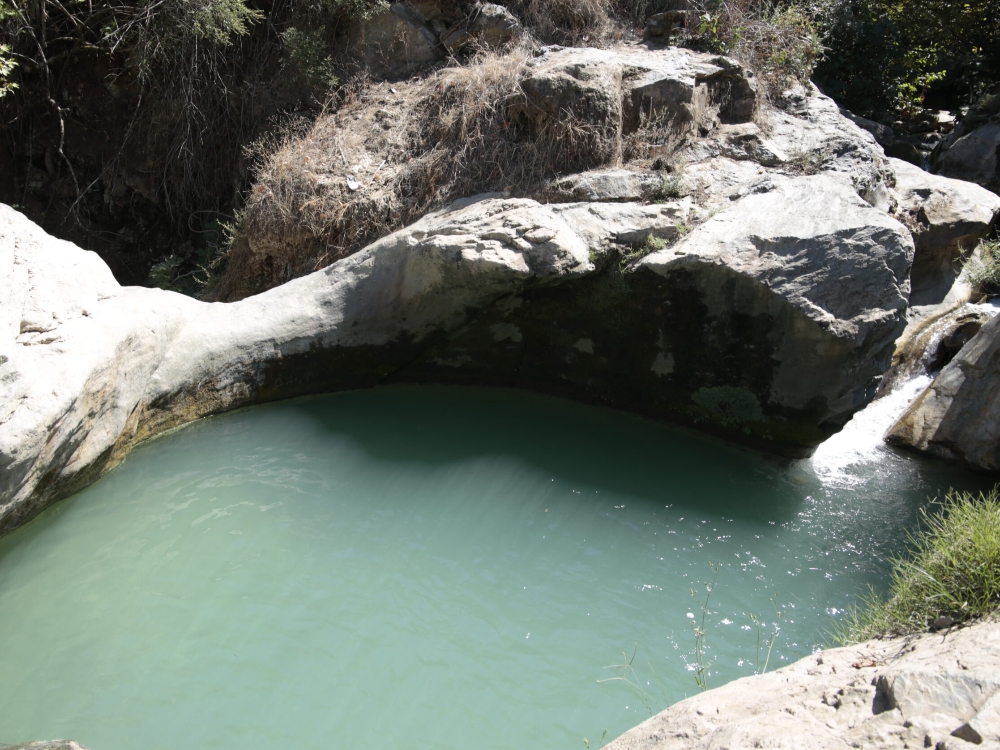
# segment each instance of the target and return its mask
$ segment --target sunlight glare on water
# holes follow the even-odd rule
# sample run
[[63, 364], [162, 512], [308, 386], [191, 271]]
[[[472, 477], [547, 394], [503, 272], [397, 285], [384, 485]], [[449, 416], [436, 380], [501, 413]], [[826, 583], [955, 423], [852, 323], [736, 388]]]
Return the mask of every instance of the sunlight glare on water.
[[[70, 736], [97, 750], [404, 748], [577, 748], [619, 734], [660, 708], [695, 692], [691, 620], [701, 621], [701, 605], [712, 562], [721, 564], [705, 624], [710, 687], [753, 672], [758, 665], [756, 613], [767, 639], [779, 622], [771, 668], [809, 654], [853, 597], [884, 574], [886, 556], [899, 550], [922, 502], [950, 485], [974, 486], [975, 479], [895, 454], [876, 466], [855, 462], [783, 461], [623, 414], [523, 393], [491, 390], [397, 387], [288, 402], [209, 419], [142, 447], [102, 482], [57, 505], [0, 543], [0, 743]], [[625, 653], [648, 695], [637, 696], [606, 667], [621, 662]]]

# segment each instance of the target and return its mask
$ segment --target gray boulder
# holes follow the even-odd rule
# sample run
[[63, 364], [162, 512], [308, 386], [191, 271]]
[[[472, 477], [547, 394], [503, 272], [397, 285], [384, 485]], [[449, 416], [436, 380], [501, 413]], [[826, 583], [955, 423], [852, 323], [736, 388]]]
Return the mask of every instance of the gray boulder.
[[353, 58], [364, 68], [379, 76], [395, 76], [406, 75], [428, 64], [442, 59], [444, 55], [437, 36], [424, 14], [410, 3], [396, 2], [372, 18], [354, 25], [349, 34], [347, 44]]
[[940, 175], [976, 183], [996, 193], [1000, 193], [1000, 122], [983, 126], [957, 138], [947, 149], [936, 155], [934, 162], [934, 172]]
[[1000, 214], [1000, 197], [979, 186], [965, 181], [936, 176], [903, 161], [890, 159], [896, 178], [896, 193], [899, 204], [899, 215], [912, 232], [915, 244], [915, 255], [911, 281], [912, 288], [910, 302], [914, 306], [936, 304], [945, 300], [962, 270], [962, 262], [992, 227]]
[[709, 131], [720, 122], [746, 122], [754, 115], [757, 102], [755, 82], [738, 63], [728, 58], [675, 49], [668, 54], [651, 52], [643, 46], [608, 49], [548, 47], [530, 62], [521, 86], [526, 98], [522, 109], [532, 120], [561, 119], [569, 114], [585, 122], [626, 133], [635, 131], [643, 120], [655, 119], [675, 140]]
[[1000, 624], [992, 620], [948, 634], [946, 638], [934, 634], [882, 640], [820, 652], [772, 673], [744, 678], [679, 702], [605, 746], [610, 750], [717, 750], [723, 748], [778, 748], [790, 750], [902, 750], [906, 748], [1000, 748]]
[[0, 745], [0, 750], [88, 750], [86, 747], [72, 740], [55, 740], [51, 741], [39, 741], [15, 745]]
[[1000, 390], [995, 386], [1000, 379], [1000, 317], [996, 317], [984, 326], [978, 333], [938, 375], [928, 388], [924, 390], [886, 434], [886, 441], [892, 445], [928, 454], [979, 470], [1000, 471]]
[[472, 45], [496, 49], [515, 40], [523, 31], [520, 23], [514, 15], [503, 6], [492, 3], [480, 3], [473, 9], [468, 18], [447, 31], [441, 38], [441, 43], [451, 54], [455, 54]]

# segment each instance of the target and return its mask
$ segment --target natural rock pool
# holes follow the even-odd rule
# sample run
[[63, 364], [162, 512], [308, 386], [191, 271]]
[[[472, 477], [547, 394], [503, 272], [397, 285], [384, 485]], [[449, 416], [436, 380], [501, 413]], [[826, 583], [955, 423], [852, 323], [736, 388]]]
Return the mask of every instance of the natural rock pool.
[[528, 394], [497, 390], [396, 387], [287, 402], [206, 420], [140, 448], [114, 473], [0, 541], [0, 742], [70, 736], [97, 750], [204, 748], [579, 748], [615, 736], [649, 716], [646, 705], [606, 667], [630, 656], [653, 711], [695, 692], [695, 640], [687, 613], [702, 614], [689, 589], [703, 598], [713, 562], [721, 563], [705, 625], [710, 687], [754, 672], [760, 615], [761, 663], [775, 624], [774, 600], [783, 614], [768, 669], [805, 655], [821, 644], [836, 615], [886, 572], [885, 557], [900, 550], [922, 502], [948, 487], [983, 488], [987, 480], [888, 452], [863, 418], [808, 461], [785, 462], [627, 415]]

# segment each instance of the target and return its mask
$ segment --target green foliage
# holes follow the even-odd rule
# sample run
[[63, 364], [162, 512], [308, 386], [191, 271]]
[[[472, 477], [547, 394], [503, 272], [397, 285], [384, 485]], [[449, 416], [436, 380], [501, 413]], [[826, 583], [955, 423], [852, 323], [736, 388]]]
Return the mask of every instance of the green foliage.
[[9, 80], [9, 78], [17, 64], [10, 55], [11, 49], [9, 45], [4, 44], [0, 44], [0, 99], [13, 91], [17, 88], [17, 84]]
[[990, 0], [820, 0], [816, 12], [828, 51], [816, 71], [816, 82], [829, 94], [856, 113], [883, 120], [915, 111], [923, 106], [927, 93], [932, 89], [942, 92], [952, 109], [970, 103], [985, 92], [985, 87], [1000, 77], [1000, 3]]
[[198, 233], [202, 238], [196, 247], [189, 246], [181, 253], [173, 253], [153, 265], [147, 277], [146, 285], [192, 296], [201, 296], [216, 283], [230, 246], [243, 237], [246, 229], [244, 214], [240, 214], [231, 222], [212, 220]]
[[[621, 664], [608, 665], [604, 668], [615, 671], [615, 676], [597, 681], [599, 684], [617, 682], [624, 684], [640, 702], [651, 716], [661, 707], [666, 705], [666, 698], [660, 682], [651, 663], [647, 661], [647, 666], [660, 692], [659, 699], [648, 691], [642, 685], [643, 680], [634, 667], [634, 661], [637, 650], [637, 644], [630, 658], [626, 653], [622, 652], [623, 660]], [[651, 685], [651, 680], [645, 680], [647, 685]], [[585, 739], [585, 743], [589, 748], [589, 742]]]
[[706, 622], [709, 611], [709, 603], [718, 578], [718, 574], [721, 564], [713, 561], [709, 565], [713, 573], [712, 582], [704, 584], [705, 592], [705, 598], [700, 600], [694, 588], [690, 590], [691, 596], [699, 606], [701, 611], [700, 623], [693, 612], [687, 614], [695, 640], [695, 662], [693, 671], [696, 683], [701, 691], [707, 690], [710, 664], [706, 658], [705, 638], [706, 634]]
[[775, 618], [771, 625], [772, 630], [770, 636], [767, 640], [765, 657], [763, 666], [760, 661], [762, 644], [763, 628], [768, 626], [761, 618], [760, 614], [750, 613], [750, 619], [755, 624], [757, 638], [756, 649], [755, 674], [762, 674], [766, 673], [774, 646], [780, 633], [780, 623], [785, 612], [779, 608], [777, 592], [770, 600], [775, 613]]
[[287, 68], [304, 82], [309, 89], [327, 91], [335, 87], [338, 83], [335, 66], [321, 31], [317, 30], [302, 30], [292, 27], [282, 33], [281, 37], [285, 50]]
[[[17, 64], [12, 55], [12, 50], [10, 44], [0, 44], [0, 99], [13, 91], [17, 88], [17, 84], [9, 80]], [[4, 0], [0, 0], [0, 23], [9, 19], [16, 17], [18, 13], [11, 5]]]
[[248, 8], [244, 0], [187, 0], [177, 4], [170, 10], [178, 15], [170, 20], [171, 26], [190, 29], [195, 35], [215, 43], [226, 45], [231, 44], [233, 37], [244, 36], [248, 33], [249, 26], [263, 18], [262, 12]]
[[1000, 607], [1000, 498], [997, 487], [985, 494], [949, 492], [938, 508], [923, 513], [923, 529], [912, 537], [912, 552], [894, 560], [889, 595], [885, 599], [871, 592], [833, 632], [834, 639], [843, 644], [858, 642], [882, 635], [899, 635], [922, 631], [937, 618], [946, 616], [958, 623], [987, 615]]

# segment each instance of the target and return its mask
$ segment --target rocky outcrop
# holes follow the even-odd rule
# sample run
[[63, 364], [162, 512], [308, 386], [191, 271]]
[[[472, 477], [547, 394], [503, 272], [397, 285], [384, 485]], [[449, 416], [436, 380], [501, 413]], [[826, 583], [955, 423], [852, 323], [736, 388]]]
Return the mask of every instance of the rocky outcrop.
[[963, 301], [957, 298], [946, 300], [962, 270], [962, 262], [975, 248], [982, 237], [986, 236], [1000, 215], [1000, 197], [973, 183], [932, 175], [919, 168], [892, 158], [890, 162], [895, 174], [900, 217], [911, 230], [915, 244], [915, 254], [912, 272], [910, 305], [916, 306]]
[[0, 259], [4, 281], [0, 300], [0, 530], [9, 530], [57, 499], [85, 485], [120, 460], [136, 442], [202, 416], [262, 401], [390, 382], [464, 382], [531, 388], [671, 419], [780, 453], [805, 456], [864, 403], [871, 378], [885, 368], [903, 321], [912, 244], [906, 228], [859, 198], [848, 180], [819, 175], [788, 179], [769, 192], [748, 196], [696, 228], [700, 211], [688, 198], [660, 203], [538, 203], [532, 200], [487, 196], [457, 203], [317, 273], [240, 302], [207, 304], [160, 290], [119, 287], [97, 256], [51, 238], [10, 208], [0, 209]]
[[944, 142], [941, 149], [934, 156], [934, 170], [937, 174], [976, 183], [996, 193], [1000, 193], [1000, 122], [988, 124], [966, 133], [962, 130], [955, 132], [956, 138]]
[[525, 97], [522, 109], [532, 119], [570, 115], [598, 127], [609, 126], [620, 132], [635, 132], [645, 122], [656, 121], [671, 138], [682, 139], [711, 131], [718, 123], [746, 122], [753, 116], [757, 103], [755, 82], [738, 63], [728, 58], [678, 48], [664, 54], [638, 46], [609, 49], [545, 47], [528, 65], [520, 84]]
[[991, 320], [979, 332], [938, 375], [928, 388], [914, 401], [903, 415], [887, 432], [886, 441], [893, 445], [925, 453], [976, 469], [988, 471], [1000, 471], [1000, 391], [996, 387], [1000, 374], [1000, 317]]
[[39, 741], [15, 745], [0, 745], [0, 750], [88, 750], [86, 747], [72, 740], [55, 740], [51, 741]]
[[905, 748], [934, 748], [944, 750], [963, 748], [1000, 748], [1000, 624], [993, 621], [950, 632], [874, 641], [851, 647], [823, 651], [775, 672], [744, 678], [676, 704], [610, 743], [607, 750], [706, 750], [724, 748], [785, 748], [789, 750], [901, 750]]

